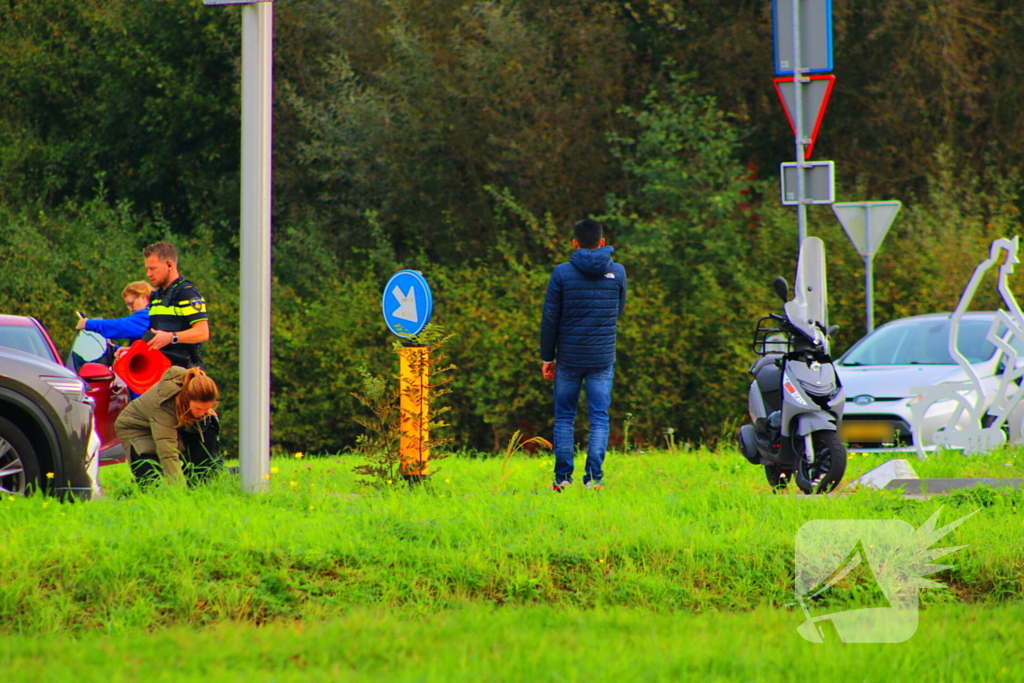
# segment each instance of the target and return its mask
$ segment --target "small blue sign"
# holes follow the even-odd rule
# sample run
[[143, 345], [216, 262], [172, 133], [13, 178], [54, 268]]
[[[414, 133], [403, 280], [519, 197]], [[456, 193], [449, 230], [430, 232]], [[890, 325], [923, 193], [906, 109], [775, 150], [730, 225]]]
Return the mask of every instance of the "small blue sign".
[[429, 285], [420, 272], [411, 270], [403, 270], [393, 274], [384, 289], [382, 301], [382, 309], [385, 321], [391, 332], [399, 337], [406, 338], [419, 334], [429, 322], [432, 314], [432, 298]]

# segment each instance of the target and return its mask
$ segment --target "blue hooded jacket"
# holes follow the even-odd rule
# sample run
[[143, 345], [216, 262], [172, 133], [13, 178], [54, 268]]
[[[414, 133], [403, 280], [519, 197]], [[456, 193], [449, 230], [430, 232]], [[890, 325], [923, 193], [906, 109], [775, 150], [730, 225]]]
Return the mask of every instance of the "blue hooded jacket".
[[564, 366], [583, 369], [600, 369], [612, 366], [615, 361], [617, 321], [624, 309], [627, 289], [626, 273], [623, 266], [612, 261], [613, 247], [607, 246], [592, 250], [582, 249], [575, 251], [569, 262], [556, 266], [550, 277], [543, 310], [541, 329], [540, 352], [542, 361], [556, 361]]
[[129, 345], [133, 342], [143, 337], [150, 328], [149, 319], [149, 310], [145, 308], [126, 317], [117, 319], [88, 319], [85, 324], [85, 329], [99, 334], [108, 339], [125, 339]]

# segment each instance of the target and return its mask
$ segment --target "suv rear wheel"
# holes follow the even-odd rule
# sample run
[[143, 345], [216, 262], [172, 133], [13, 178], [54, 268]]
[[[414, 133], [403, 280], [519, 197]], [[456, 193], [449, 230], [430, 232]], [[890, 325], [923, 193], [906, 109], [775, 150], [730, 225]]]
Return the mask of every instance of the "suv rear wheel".
[[36, 454], [30, 442], [16, 425], [4, 418], [0, 418], [0, 493], [23, 495], [39, 483], [39, 469]]

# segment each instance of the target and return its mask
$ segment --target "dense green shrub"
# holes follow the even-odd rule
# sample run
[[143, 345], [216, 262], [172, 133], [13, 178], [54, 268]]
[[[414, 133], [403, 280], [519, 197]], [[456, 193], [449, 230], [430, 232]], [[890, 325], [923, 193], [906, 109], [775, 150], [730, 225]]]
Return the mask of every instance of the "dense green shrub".
[[[662, 256], [634, 252], [626, 230], [616, 256], [629, 271], [630, 295], [621, 328], [612, 415], [614, 444], [620, 436], [625, 414], [634, 414], [631, 442], [666, 444], [665, 431], [672, 428], [678, 440], [716, 439], [744, 416], [750, 332], [756, 317], [779, 308], [769, 286], [775, 274], [793, 278], [794, 212], [765, 201], [723, 260], [735, 285], [720, 285], [715, 265], [692, 257], [687, 290], [654, 275], [649, 259]], [[419, 265], [435, 292], [435, 321], [455, 334], [448, 347], [455, 369], [447, 419], [455, 448], [499, 450], [515, 430], [549, 436], [551, 421], [550, 385], [541, 378], [537, 354], [541, 305], [551, 265], [569, 257], [569, 230], [536, 218], [505, 195], [507, 229], [530, 238], [550, 258], [534, 262], [506, 245], [490, 262], [448, 266]], [[300, 288], [274, 280], [272, 414], [274, 444], [289, 451], [334, 452], [352, 445], [361, 431], [353, 418], [363, 410], [350, 395], [361, 387], [361, 369], [397, 379], [397, 365], [380, 311], [380, 293], [393, 265], [385, 255], [366, 254], [362, 265], [345, 273], [328, 273]], [[123, 314], [119, 293], [125, 282], [143, 277], [140, 247], [167, 234], [161, 223], [139, 218], [130, 206], [93, 201], [36, 210], [0, 208], [0, 311], [39, 316], [65, 351], [73, 335], [73, 310], [113, 318]], [[1014, 179], [1006, 180], [999, 194], [972, 193], [971, 185], [946, 176], [937, 180], [929, 197], [902, 212], [875, 261], [876, 323], [915, 313], [952, 309], [975, 265], [986, 256], [989, 240], [1019, 231]], [[223, 406], [229, 454], [236, 448], [238, 387], [238, 271], [229, 251], [199, 226], [193, 238], [170, 235], [182, 251], [182, 271], [200, 287], [210, 303], [212, 335], [206, 354], [207, 367], [225, 389]], [[825, 238], [829, 263], [831, 321], [842, 326], [836, 349], [841, 351], [863, 333], [863, 264], [826, 207], [810, 211], [810, 232]], [[974, 308], [999, 306], [992, 282], [986, 282]], [[663, 258], [674, 259], [680, 252], [666, 249]], [[276, 262], [278, 272], [297, 261]]]
[[100, 4], [12, 0], [0, 10], [0, 89], [5, 95], [0, 102], [0, 202], [21, 204], [44, 200], [52, 206], [69, 199], [84, 201], [93, 197], [97, 178], [106, 179], [102, 194], [109, 202], [128, 201], [149, 217], [162, 212], [177, 231], [188, 232], [192, 226], [236, 216], [239, 148], [237, 75], [235, 69], [240, 40], [238, 14], [187, 0], [166, 0], [142, 4], [121, 0]]
[[353, 444], [361, 429], [352, 418], [362, 408], [350, 393], [362, 388], [362, 370], [398, 377], [398, 360], [391, 351], [391, 339], [381, 317], [380, 294], [384, 283], [371, 280], [323, 278], [315, 298], [303, 299], [293, 296], [286, 287], [276, 288], [273, 320], [272, 423], [274, 441], [286, 449], [313, 452], [336, 452]]

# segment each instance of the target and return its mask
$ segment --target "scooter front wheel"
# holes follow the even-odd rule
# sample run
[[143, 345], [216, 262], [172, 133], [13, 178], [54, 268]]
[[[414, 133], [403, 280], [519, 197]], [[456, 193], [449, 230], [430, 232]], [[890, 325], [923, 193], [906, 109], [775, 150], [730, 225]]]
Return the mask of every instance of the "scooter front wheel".
[[814, 452], [809, 462], [806, 456], [806, 438], [794, 435], [793, 440], [794, 451], [797, 455], [797, 465], [794, 473], [798, 487], [806, 494], [817, 493], [828, 493], [840, 483], [845, 473], [847, 458], [846, 450], [835, 431], [823, 430], [811, 433], [812, 448]]

